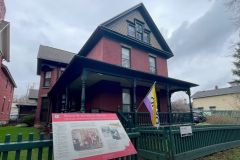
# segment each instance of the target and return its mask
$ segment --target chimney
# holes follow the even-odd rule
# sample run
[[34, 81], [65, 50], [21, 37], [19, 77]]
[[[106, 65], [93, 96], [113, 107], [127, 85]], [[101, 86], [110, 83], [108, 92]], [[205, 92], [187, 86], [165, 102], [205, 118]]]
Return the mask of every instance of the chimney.
[[0, 0], [0, 21], [4, 20], [6, 11], [6, 7], [5, 6], [4, 0]]
[[216, 86], [215, 84], [215, 90], [219, 89], [218, 88], [217, 84]]

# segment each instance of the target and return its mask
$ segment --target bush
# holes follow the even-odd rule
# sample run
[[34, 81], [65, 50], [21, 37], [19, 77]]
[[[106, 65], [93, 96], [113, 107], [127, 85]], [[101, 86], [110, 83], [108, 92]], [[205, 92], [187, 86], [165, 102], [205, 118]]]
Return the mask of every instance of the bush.
[[29, 126], [33, 126], [34, 124], [35, 116], [33, 115], [27, 115], [23, 117], [22, 117], [20, 121], [22, 122], [20, 123], [24, 123], [28, 125]]

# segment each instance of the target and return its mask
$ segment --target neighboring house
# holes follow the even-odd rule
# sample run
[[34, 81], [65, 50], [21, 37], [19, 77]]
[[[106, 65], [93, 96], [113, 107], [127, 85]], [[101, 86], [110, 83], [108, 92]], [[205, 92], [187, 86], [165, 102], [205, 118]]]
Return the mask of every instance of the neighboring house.
[[11, 107], [10, 116], [10, 120], [17, 120], [19, 116], [19, 110], [17, 106], [17, 103], [15, 102], [13, 102]]
[[27, 100], [26, 100], [23, 102], [21, 102], [17, 103], [18, 110], [18, 114], [19, 114], [18, 118], [20, 118], [27, 115], [35, 115], [37, 107], [38, 97], [38, 90], [36, 89], [29, 89], [28, 96]]
[[[167, 60], [174, 55], [162, 36], [143, 4], [141, 3], [120, 14], [97, 27], [97, 28], [84, 45], [77, 55], [68, 59], [69, 61], [65, 62], [65, 68], [71, 58], [73, 58], [58, 80], [56, 74], [58, 73], [56, 65], [63, 64], [58, 61], [64, 60], [64, 56], [59, 56], [54, 54], [47, 50], [43, 52], [46, 57], [52, 58], [43, 64], [38, 56], [38, 75], [41, 75], [39, 99], [45, 100], [43, 104], [39, 102], [38, 111], [39, 117], [45, 117], [50, 119], [40, 118], [41, 122], [51, 121], [50, 116], [53, 112], [111, 112], [147, 112], [142, 101], [155, 81], [156, 83], [158, 102], [158, 110], [161, 112], [171, 112], [171, 107], [170, 102], [172, 93], [179, 91], [186, 91], [190, 99], [190, 88], [198, 85], [169, 77], [168, 78]], [[43, 54], [40, 48], [48, 48], [40, 46], [39, 55]], [[47, 84], [47, 89], [45, 89], [44, 82]], [[63, 51], [58, 50], [59, 54]], [[48, 94], [48, 98], [44, 99]], [[48, 59], [44, 57], [41, 59]], [[48, 64], [50, 62], [55, 64]]]
[[14, 89], [16, 86], [16, 84], [7, 67], [3, 62], [4, 61], [10, 62], [10, 26], [9, 22], [4, 21], [5, 10], [5, 6], [3, 1], [1, 0], [0, 3], [0, 124], [4, 124], [8, 122], [10, 117], [10, 113], [12, 102]]
[[211, 90], [201, 91], [197, 92], [192, 96], [193, 100], [193, 107], [194, 109], [205, 110], [240, 110], [240, 88], [239, 84], [238, 86], [234, 84], [234, 85], [231, 86], [226, 88], [221, 88], [215, 87], [215, 89]]
[[35, 120], [37, 124], [41, 121], [46, 121], [47, 117], [48, 109], [48, 100], [47, 95], [49, 91], [61, 75], [71, 60], [74, 55], [73, 53], [58, 49], [46, 46], [40, 45], [38, 53], [37, 68], [37, 73], [40, 77], [40, 81], [38, 97], [38, 102], [37, 107], [36, 118]]

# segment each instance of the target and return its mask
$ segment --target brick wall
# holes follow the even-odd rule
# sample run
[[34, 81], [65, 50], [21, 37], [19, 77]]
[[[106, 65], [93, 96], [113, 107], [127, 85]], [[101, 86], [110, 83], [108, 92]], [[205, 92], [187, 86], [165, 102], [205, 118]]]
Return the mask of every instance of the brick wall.
[[[110, 40], [110, 39], [103, 37], [89, 53], [87, 56], [89, 58], [117, 65], [121, 65], [121, 49], [122, 45], [121, 43], [114, 40]], [[149, 61], [148, 59], [149, 53], [139, 49], [129, 46], [131, 50], [131, 58], [130, 56], [131, 62], [131, 68], [137, 70], [147, 72], [149, 72]], [[167, 64], [167, 60], [157, 56], [156, 58], [157, 74], [163, 76], [168, 76]]]
[[40, 76], [40, 84], [39, 88], [38, 101], [36, 113], [35, 123], [40, 123], [40, 117], [41, 107], [42, 101], [42, 97], [45, 97], [50, 90], [51, 88], [56, 82], [58, 78], [58, 74], [60, 74], [60, 67], [57, 67], [51, 70], [51, 82], [49, 87], [43, 87], [44, 79], [44, 73], [46, 72], [41, 71]]
[[5, 121], [3, 122], [8, 122], [9, 120], [10, 113], [12, 101], [13, 97], [14, 87], [10, 80], [9, 79], [5, 74], [2, 69], [1, 67], [0, 69], [0, 101], [0, 122]]

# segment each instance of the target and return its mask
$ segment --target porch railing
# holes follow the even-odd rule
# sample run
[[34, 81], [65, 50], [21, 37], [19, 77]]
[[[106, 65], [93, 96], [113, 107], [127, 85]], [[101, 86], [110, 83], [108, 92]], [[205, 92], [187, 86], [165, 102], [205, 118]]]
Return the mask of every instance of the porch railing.
[[[151, 126], [151, 118], [149, 113], [147, 112], [136, 112], [138, 113], [132, 112], [117, 112], [120, 114], [119, 118], [122, 123], [123, 123], [125, 127], [130, 127], [134, 126], [136, 127], [147, 126]], [[159, 112], [159, 115], [160, 125], [168, 125], [170, 124], [169, 121], [171, 117], [171, 124], [182, 124], [191, 123], [191, 116], [192, 116], [190, 112], [184, 113], [175, 113]], [[124, 118], [128, 120], [127, 121], [123, 121]]]

